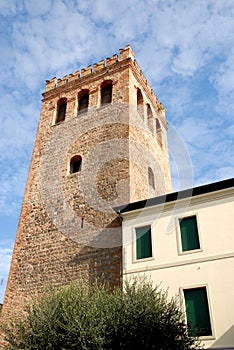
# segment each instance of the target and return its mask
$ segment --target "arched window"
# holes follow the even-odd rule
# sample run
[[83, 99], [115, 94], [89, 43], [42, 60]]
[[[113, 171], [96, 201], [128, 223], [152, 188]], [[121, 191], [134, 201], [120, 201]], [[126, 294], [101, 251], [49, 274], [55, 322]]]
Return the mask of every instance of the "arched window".
[[162, 146], [162, 134], [161, 125], [157, 117], [156, 120], [156, 136], [158, 141], [161, 146]]
[[161, 130], [161, 125], [157, 117], [156, 120], [156, 133], [160, 132]]
[[66, 98], [62, 98], [58, 101], [57, 106], [57, 112], [56, 123], [59, 123], [65, 120], [66, 112], [67, 103], [67, 99]]
[[79, 155], [76, 155], [72, 157], [70, 161], [70, 174], [76, 173], [80, 171], [81, 171], [82, 159], [83, 158]]
[[105, 104], [113, 102], [112, 101], [112, 81], [106, 81], [102, 84], [101, 89], [101, 104]]
[[138, 87], [137, 89], [137, 110], [141, 117], [144, 117], [144, 101], [143, 96], [140, 89]]
[[152, 118], [153, 115], [152, 110], [150, 104], [147, 103], [147, 116], [150, 118]]
[[89, 103], [89, 92], [88, 90], [84, 90], [80, 92], [78, 96], [78, 112], [82, 112], [87, 111]]
[[147, 121], [149, 130], [153, 133], [153, 115], [152, 110], [150, 104], [147, 103]]
[[155, 188], [155, 182], [154, 175], [153, 171], [151, 167], [148, 167], [148, 178], [149, 186], [153, 188], [154, 190]]

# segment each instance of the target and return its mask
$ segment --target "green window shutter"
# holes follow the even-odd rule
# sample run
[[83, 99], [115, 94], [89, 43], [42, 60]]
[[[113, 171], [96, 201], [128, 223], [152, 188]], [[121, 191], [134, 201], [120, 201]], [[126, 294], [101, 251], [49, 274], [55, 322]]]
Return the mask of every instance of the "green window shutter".
[[200, 247], [198, 232], [196, 216], [190, 216], [192, 217], [187, 217], [180, 220], [181, 241], [182, 243], [182, 251], [186, 251], [190, 250], [199, 249]]
[[208, 303], [206, 290], [205, 286], [201, 288], [196, 288], [185, 290], [184, 289], [184, 293], [186, 308], [187, 321], [189, 328], [189, 336], [205, 336], [212, 335], [210, 319]]
[[152, 257], [152, 251], [151, 232], [151, 227], [147, 226], [147, 227], [136, 228], [136, 257], [137, 259], [141, 259], [145, 258]]

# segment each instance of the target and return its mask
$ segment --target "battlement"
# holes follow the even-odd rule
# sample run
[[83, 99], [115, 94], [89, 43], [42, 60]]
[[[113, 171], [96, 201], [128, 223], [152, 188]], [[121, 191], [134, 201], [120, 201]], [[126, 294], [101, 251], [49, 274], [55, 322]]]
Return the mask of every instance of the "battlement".
[[92, 65], [90, 65], [86, 68], [82, 68], [81, 70], [77, 70], [74, 74], [70, 73], [69, 75], [70, 76], [66, 75], [61, 79], [55, 77], [50, 80], [46, 80], [46, 88], [45, 92], [47, 92], [65, 85], [71, 82], [76, 81], [82, 78], [90, 76], [100, 71], [105, 68], [113, 66], [117, 63], [128, 59], [132, 61], [132, 65], [135, 69], [134, 70], [141, 82], [146, 88], [146, 91], [148, 91], [149, 96], [154, 102], [158, 106], [158, 110], [164, 111], [164, 107], [159, 104], [154, 92], [143, 73], [134, 57], [135, 55], [130, 45], [128, 45], [123, 49], [119, 49], [119, 57], [117, 53], [111, 57], [107, 57], [104, 61], [104, 59]]
[[135, 56], [130, 45], [127, 45], [124, 49], [120, 49], [119, 52], [119, 58], [117, 54], [115, 54], [109, 58], [109, 57], [104, 60], [102, 60], [99, 62], [92, 65], [90, 65], [86, 68], [82, 68], [81, 71], [77, 71], [73, 74], [65, 75], [62, 79], [58, 79], [55, 77], [50, 80], [46, 80], [46, 89], [45, 91], [47, 92], [55, 88], [65, 85], [70, 82], [92, 74], [97, 72], [106, 67], [110, 67], [111, 66], [117, 62], [120, 62], [127, 59], [130, 59], [134, 61], [134, 56]]

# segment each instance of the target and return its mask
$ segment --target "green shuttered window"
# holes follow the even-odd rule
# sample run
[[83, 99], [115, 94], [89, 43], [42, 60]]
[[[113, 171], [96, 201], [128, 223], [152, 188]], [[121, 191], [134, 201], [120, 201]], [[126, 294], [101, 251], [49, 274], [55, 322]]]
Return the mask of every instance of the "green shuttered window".
[[152, 249], [151, 232], [151, 228], [150, 226], [146, 226], [144, 227], [136, 228], [136, 258], [138, 259], [142, 259], [150, 257], [152, 257]]
[[180, 229], [181, 235], [182, 251], [194, 250], [195, 249], [200, 249], [199, 237], [198, 233], [197, 222], [196, 216], [192, 216], [181, 219], [180, 220]]
[[212, 335], [210, 318], [209, 311], [207, 296], [206, 287], [202, 287], [200, 288], [196, 288], [184, 290], [184, 294], [186, 309], [187, 321], [189, 328], [189, 336], [207, 336]]

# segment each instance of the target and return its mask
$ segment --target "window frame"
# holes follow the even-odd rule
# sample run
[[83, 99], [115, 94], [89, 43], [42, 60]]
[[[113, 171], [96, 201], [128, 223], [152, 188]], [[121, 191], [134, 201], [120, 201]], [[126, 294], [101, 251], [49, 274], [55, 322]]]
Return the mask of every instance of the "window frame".
[[[154, 246], [153, 231], [153, 227], [152, 222], [145, 222], [147, 223], [142, 223], [138, 225], [135, 225], [132, 229], [132, 258], [133, 256], [132, 262], [135, 263], [139, 263], [147, 261], [154, 260], [155, 259]], [[143, 228], [145, 227], [149, 227], [151, 231], [151, 255], [150, 257], [142, 258], [137, 258], [137, 229], [139, 228]]]
[[154, 134], [154, 127], [153, 122], [154, 124], [154, 118], [153, 111], [151, 107], [150, 103], [147, 102], [146, 105], [147, 122], [147, 126], [149, 131], [153, 134]]
[[162, 148], [163, 143], [162, 140], [162, 125], [158, 117], [156, 117], [155, 120], [155, 133], [157, 141]]
[[185, 290], [189, 290], [201, 288], [205, 288], [206, 292], [207, 301], [208, 305], [208, 310], [209, 314], [211, 331], [211, 335], [207, 335], [199, 336], [197, 337], [201, 340], [212, 340], [216, 338], [215, 333], [211, 304], [211, 299], [210, 294], [209, 287], [207, 283], [202, 283], [204, 284], [196, 284], [183, 286], [179, 288], [179, 292], [181, 303], [181, 308], [184, 314], [186, 323], [187, 325], [187, 319], [186, 304], [184, 292]]
[[[75, 175], [73, 174], [77, 174], [81, 172], [82, 168], [83, 159], [81, 155], [78, 154], [73, 156], [69, 159], [68, 166], [67, 175], [70, 176]], [[80, 162], [79, 169], [79, 170], [74, 172], [73, 170], [71, 173], [71, 167], [73, 167], [72, 161], [75, 162], [76, 157], [78, 162], [78, 157]]]
[[[87, 113], [89, 108], [89, 103], [90, 93], [88, 89], [85, 89], [81, 90], [78, 94], [78, 104], [77, 113], [78, 115], [83, 113]], [[81, 105], [80, 101], [86, 97], [86, 96], [88, 97], [87, 100], [87, 107], [86, 107], [82, 109], [80, 109]]]
[[[198, 212], [192, 212], [191, 213], [187, 213], [187, 214], [182, 216], [178, 216], [175, 218], [176, 222], [176, 231], [177, 243], [177, 247], [178, 255], [184, 255], [189, 254], [198, 253], [203, 251], [203, 248], [201, 236], [200, 222]], [[182, 245], [182, 241], [180, 225], [180, 221], [183, 219], [184, 219], [195, 216], [197, 225], [198, 237], [200, 248], [195, 249], [183, 250]]]
[[[66, 120], [67, 109], [68, 101], [67, 97], [62, 97], [57, 100], [56, 105], [54, 121], [52, 125], [58, 125], [62, 123]], [[59, 110], [62, 105], [63, 105], [66, 104], [64, 115], [64, 119], [60, 120], [58, 120], [59, 114]]]
[[153, 169], [149, 166], [148, 169], [148, 181], [149, 189], [151, 189], [155, 190], [155, 177]]
[[[104, 107], [109, 105], [112, 104], [113, 100], [113, 81], [111, 80], [107, 80], [103, 81], [100, 87], [100, 107]], [[103, 101], [103, 91], [108, 89], [111, 88], [111, 93], [110, 97], [111, 97], [110, 101], [106, 102]]]
[[[137, 111], [141, 118], [144, 120], [145, 114], [145, 102], [144, 97], [142, 91], [138, 86], [136, 89], [136, 105]], [[148, 115], [147, 117], [147, 126], [148, 124]]]

